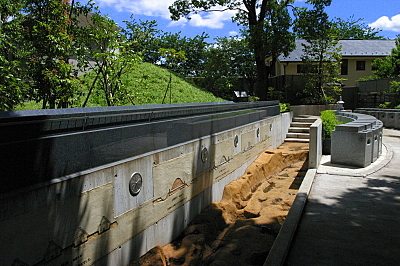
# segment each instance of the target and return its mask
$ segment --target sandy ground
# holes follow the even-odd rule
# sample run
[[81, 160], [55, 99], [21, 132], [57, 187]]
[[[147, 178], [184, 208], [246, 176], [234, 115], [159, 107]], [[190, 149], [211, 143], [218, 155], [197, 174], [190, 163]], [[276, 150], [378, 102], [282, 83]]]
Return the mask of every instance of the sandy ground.
[[307, 170], [308, 143], [285, 143], [277, 149], [270, 149], [261, 154], [255, 162], [249, 167], [241, 178], [232, 182], [225, 187], [222, 200], [218, 202], [214, 202], [192, 221], [179, 238], [164, 247], [156, 246], [136, 261], [132, 262], [130, 266], [173, 266], [177, 265], [192, 266], [196, 265], [229, 266], [263, 265], [270, 249], [283, 223], [294, 200], [299, 187]]

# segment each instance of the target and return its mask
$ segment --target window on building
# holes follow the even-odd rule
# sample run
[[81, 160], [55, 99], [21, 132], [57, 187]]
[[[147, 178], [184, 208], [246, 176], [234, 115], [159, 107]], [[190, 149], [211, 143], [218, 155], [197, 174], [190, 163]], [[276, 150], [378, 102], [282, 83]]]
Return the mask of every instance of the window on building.
[[341, 75], [348, 75], [348, 59], [342, 59], [341, 66]]
[[356, 61], [356, 70], [365, 70], [365, 61]]

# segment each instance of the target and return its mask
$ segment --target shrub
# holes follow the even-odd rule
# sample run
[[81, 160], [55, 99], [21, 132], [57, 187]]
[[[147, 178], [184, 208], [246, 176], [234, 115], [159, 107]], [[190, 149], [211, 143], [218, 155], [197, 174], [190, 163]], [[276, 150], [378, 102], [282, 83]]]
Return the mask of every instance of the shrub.
[[322, 130], [323, 130], [322, 134], [322, 138], [324, 139], [331, 138], [332, 132], [338, 124], [342, 124], [344, 122], [339, 121], [336, 116], [334, 111], [332, 110], [326, 110], [320, 112], [321, 114], [320, 119], [321, 117], [323, 127]]
[[249, 96], [248, 98], [249, 102], [256, 102], [260, 100], [260, 98], [256, 96]]
[[385, 102], [381, 104], [379, 104], [379, 108], [385, 109], [389, 109], [391, 105], [391, 102]]
[[281, 113], [285, 112], [289, 112], [290, 110], [290, 104], [288, 103], [279, 103], [280, 107], [280, 111]]

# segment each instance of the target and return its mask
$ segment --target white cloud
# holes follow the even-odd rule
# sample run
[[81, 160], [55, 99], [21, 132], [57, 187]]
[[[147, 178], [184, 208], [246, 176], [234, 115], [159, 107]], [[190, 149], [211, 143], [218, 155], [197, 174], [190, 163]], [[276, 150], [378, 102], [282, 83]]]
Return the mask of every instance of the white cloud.
[[383, 16], [374, 22], [368, 25], [370, 26], [370, 27], [382, 30], [392, 31], [396, 32], [400, 32], [400, 14], [399, 14], [390, 18], [386, 16]]
[[179, 26], [183, 27], [187, 25], [188, 24], [188, 20], [185, 18], [181, 18], [177, 21], [171, 21], [168, 25], [168, 27], [172, 27]]
[[[134, 15], [143, 15], [157, 17], [166, 19], [170, 19], [170, 15], [168, 7], [173, 4], [174, 0], [104, 0], [97, 0], [96, 3], [101, 6], [107, 6], [114, 7], [117, 11], [121, 11], [130, 12]], [[224, 22], [231, 21], [232, 16], [237, 12], [229, 10], [230, 11], [218, 12], [212, 12], [197, 14], [192, 15], [190, 20], [182, 18], [178, 21], [171, 21], [169, 26], [182, 26], [189, 25], [195, 27], [205, 27], [215, 29], [220, 29], [224, 27]]]
[[238, 35], [238, 32], [236, 31], [230, 31], [229, 34], [229, 36], [234, 36]]
[[182, 18], [178, 21], [173, 21], [167, 26], [184, 26], [189, 25], [195, 27], [205, 27], [213, 29], [221, 29], [225, 26], [224, 22], [228, 21], [230, 22], [232, 18], [232, 16], [237, 12], [235, 11], [229, 10], [222, 12], [218, 11], [191, 15], [191, 19], [188, 19]]
[[168, 7], [175, 1], [173, 0], [160, 0], [156, 1], [152, 0], [98, 0], [95, 2], [101, 6], [111, 6], [115, 8], [119, 11], [131, 12], [135, 15], [141, 15], [161, 17], [168, 19], [170, 18]]
[[220, 29], [224, 27], [224, 22], [227, 21], [231, 21], [232, 16], [235, 14], [235, 11], [226, 11], [222, 12], [216, 11], [214, 12], [204, 13], [200, 15], [201, 14], [195, 14], [191, 16], [191, 20], [189, 20], [189, 24], [192, 26], [197, 27], [206, 27], [216, 29]]

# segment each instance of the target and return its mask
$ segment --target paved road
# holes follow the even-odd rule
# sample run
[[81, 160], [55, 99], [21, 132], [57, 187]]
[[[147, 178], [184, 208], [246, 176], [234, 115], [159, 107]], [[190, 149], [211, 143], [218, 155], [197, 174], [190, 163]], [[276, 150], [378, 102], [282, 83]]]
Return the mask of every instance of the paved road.
[[298, 265], [305, 266], [316, 265], [327, 266], [336, 265], [340, 266], [367, 265], [400, 265], [400, 131], [384, 129], [383, 143], [386, 149], [378, 161], [369, 167], [361, 169], [356, 169], [334, 166], [326, 162], [319, 167], [303, 215], [286, 260], [286, 265]]

